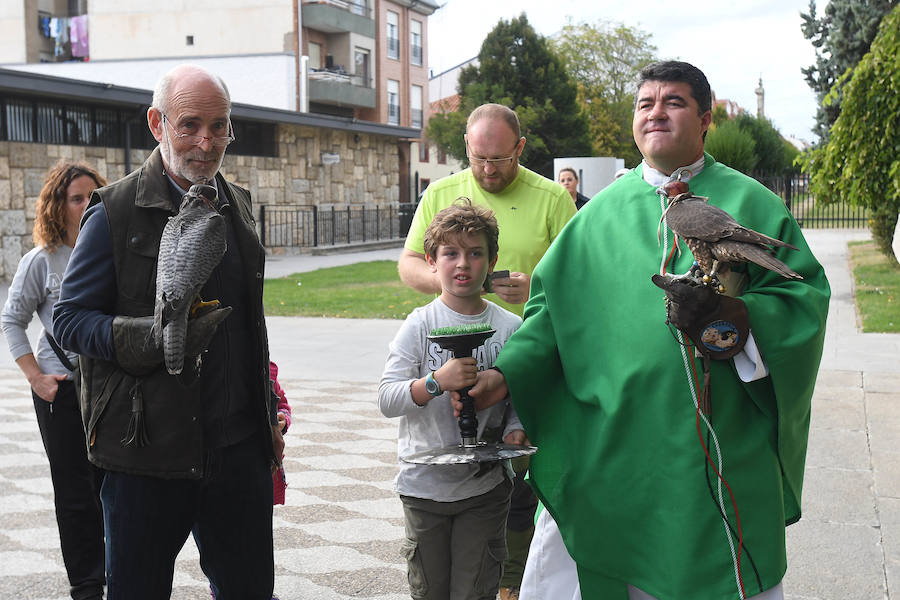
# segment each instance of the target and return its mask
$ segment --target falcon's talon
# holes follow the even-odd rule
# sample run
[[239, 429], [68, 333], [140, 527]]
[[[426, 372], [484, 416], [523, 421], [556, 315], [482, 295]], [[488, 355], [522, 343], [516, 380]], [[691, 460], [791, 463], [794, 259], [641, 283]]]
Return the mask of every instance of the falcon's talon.
[[198, 295], [192, 304], [189, 313], [189, 318], [195, 318], [201, 316], [219, 308], [221, 303], [218, 300], [202, 301]]

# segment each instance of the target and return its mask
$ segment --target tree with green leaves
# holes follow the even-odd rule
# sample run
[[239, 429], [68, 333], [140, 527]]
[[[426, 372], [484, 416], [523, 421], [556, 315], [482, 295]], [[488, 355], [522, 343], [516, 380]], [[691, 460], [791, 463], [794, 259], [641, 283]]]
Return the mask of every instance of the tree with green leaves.
[[743, 111], [730, 120], [725, 112], [714, 109], [712, 123], [704, 145], [705, 149], [719, 161], [748, 175], [755, 171], [780, 174], [793, 169], [793, 159], [799, 153], [790, 143], [785, 140], [771, 122], [765, 118], [757, 118]]
[[553, 158], [563, 156], [588, 156], [591, 152], [588, 122], [577, 102], [577, 88], [562, 62], [551, 49], [546, 39], [536, 33], [524, 14], [509, 21], [501, 20], [483, 42], [478, 58], [480, 64], [464, 67], [459, 76], [460, 107], [457, 112], [431, 115], [427, 132], [429, 138], [446, 149], [453, 158], [466, 162], [463, 137], [467, 115], [479, 105], [492, 102], [505, 105], [516, 111], [522, 127], [522, 133], [527, 139], [521, 161], [527, 167], [549, 178], [553, 177]]
[[822, 102], [826, 107], [838, 101], [842, 91], [841, 109], [826, 143], [803, 156], [804, 169], [811, 171], [811, 190], [818, 202], [846, 201], [852, 206], [863, 206], [870, 210], [869, 225], [876, 243], [885, 256], [892, 257], [891, 244], [900, 206], [900, 5], [884, 18], [869, 51], [854, 69], [844, 74]]
[[810, 40], [816, 50], [816, 63], [802, 70], [810, 87], [815, 91], [819, 103], [814, 131], [823, 141], [828, 139], [830, 128], [840, 114], [842, 93], [839, 85], [834, 97], [827, 105], [822, 101], [831, 92], [843, 74], [849, 69], [854, 67], [868, 51], [884, 16], [898, 4], [898, 0], [829, 0], [822, 17], [817, 17], [816, 0], [810, 0], [808, 13], [800, 13], [803, 20], [801, 27], [804, 37]]
[[704, 150], [709, 153], [718, 161], [746, 174], [748, 174], [756, 168], [758, 161], [754, 139], [750, 132], [741, 127], [735, 118], [722, 122], [708, 131], [704, 146]]
[[742, 113], [736, 116], [734, 120], [740, 128], [747, 132], [753, 138], [757, 162], [754, 168], [759, 171], [770, 173], [779, 172], [784, 172], [792, 167], [792, 157], [788, 158], [784, 141], [781, 135], [768, 118], [758, 118], [746, 113]]
[[651, 43], [651, 34], [624, 24], [602, 20], [594, 24], [583, 23], [573, 24], [571, 18], [552, 41], [552, 45], [563, 61], [568, 71], [578, 84], [578, 101], [589, 117], [591, 139], [595, 155], [624, 158], [627, 166], [635, 166], [642, 158], [634, 142], [631, 127], [638, 74], [642, 68], [655, 61], [656, 46]]

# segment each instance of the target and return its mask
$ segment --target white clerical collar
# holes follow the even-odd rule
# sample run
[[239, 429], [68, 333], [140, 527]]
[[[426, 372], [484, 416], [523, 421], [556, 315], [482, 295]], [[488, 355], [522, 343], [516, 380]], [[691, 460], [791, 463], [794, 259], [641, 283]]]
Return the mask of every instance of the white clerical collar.
[[[672, 180], [674, 176], [663, 173], [649, 165], [646, 160], [642, 160], [642, 170], [643, 178], [647, 183], [655, 188], [660, 186]], [[697, 161], [687, 166], [677, 169], [672, 173], [674, 175], [680, 171], [685, 171], [680, 179], [686, 183], [694, 176], [698, 175], [703, 169], [705, 165], [705, 156], [702, 155]]]

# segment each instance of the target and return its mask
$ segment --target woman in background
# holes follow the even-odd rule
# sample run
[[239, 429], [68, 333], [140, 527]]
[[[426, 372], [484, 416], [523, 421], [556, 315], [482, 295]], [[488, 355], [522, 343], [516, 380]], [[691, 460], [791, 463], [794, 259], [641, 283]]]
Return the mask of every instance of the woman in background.
[[[94, 189], [106, 185], [104, 178], [86, 164], [61, 160], [48, 174], [36, 204], [33, 232], [34, 248], [22, 257], [12, 282], [0, 319], [12, 355], [31, 386], [35, 411], [44, 447], [49, 461], [62, 554], [70, 585], [70, 595], [75, 600], [101, 599], [105, 582], [104, 536], [102, 512], [99, 494], [103, 472], [88, 461], [81, 413], [71, 372], [78, 355], [61, 350], [52, 338], [52, 309], [59, 296], [60, 284], [78, 235], [80, 220]], [[43, 326], [35, 354], [26, 333], [27, 327], [36, 313]]]
[[577, 191], [578, 182], [579, 180], [575, 170], [571, 167], [563, 167], [558, 174], [558, 181], [571, 195], [578, 211], [591, 199]]

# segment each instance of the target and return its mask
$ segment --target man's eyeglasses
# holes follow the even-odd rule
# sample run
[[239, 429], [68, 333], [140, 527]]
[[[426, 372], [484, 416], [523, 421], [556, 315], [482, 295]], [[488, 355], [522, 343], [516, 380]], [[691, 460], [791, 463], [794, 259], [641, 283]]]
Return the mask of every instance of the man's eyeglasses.
[[466, 147], [467, 157], [470, 165], [475, 166], [482, 167], [487, 164], [491, 164], [495, 168], [501, 168], [511, 166], [518, 157], [515, 153], [508, 157], [492, 159], [489, 159], [471, 156], [467, 141], [466, 142]]
[[163, 121], [170, 126], [174, 135], [186, 143], [193, 145], [200, 145], [205, 140], [209, 141], [211, 145], [220, 148], [226, 147], [236, 139], [231, 132], [231, 124], [229, 121], [229, 135], [225, 136], [211, 137], [190, 134], [179, 132], [171, 122], [167, 118], [163, 113]]

